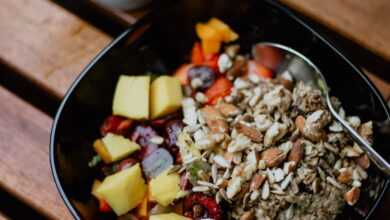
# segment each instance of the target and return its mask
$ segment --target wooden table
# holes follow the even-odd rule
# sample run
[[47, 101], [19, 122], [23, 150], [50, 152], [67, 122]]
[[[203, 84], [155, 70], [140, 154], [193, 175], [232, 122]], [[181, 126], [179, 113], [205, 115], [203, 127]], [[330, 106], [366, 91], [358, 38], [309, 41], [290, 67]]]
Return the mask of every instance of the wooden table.
[[[122, 27], [134, 22], [143, 12], [131, 12], [127, 14], [113, 10], [108, 10], [93, 3], [82, 5], [83, 9], [72, 10], [72, 6], [66, 10], [57, 4], [68, 5], [62, 1], [36, 0], [0, 0], [0, 103], [0, 155], [0, 197], [8, 200], [0, 206], [0, 219], [20, 219], [24, 214], [34, 219], [46, 218], [53, 219], [72, 219], [59, 196], [52, 180], [49, 165], [48, 148], [50, 127], [55, 109], [68, 87], [85, 65], [105, 46], [114, 38], [101, 30], [103, 26], [92, 19], [87, 22], [76, 14], [88, 10], [90, 17], [99, 16], [100, 21], [105, 19], [115, 25]], [[341, 37], [350, 39], [387, 62], [390, 58], [390, 29], [390, 13], [386, 13], [390, 7], [390, 1], [380, 0], [368, 3], [364, 1], [346, 0], [342, 1], [336, 0], [323, 1], [319, 0], [282, 0], [287, 4], [339, 33]], [[390, 100], [390, 84], [374, 74], [369, 74], [386, 99]], [[359, 17], [363, 22], [352, 22]], [[89, 17], [81, 14], [85, 19]]]

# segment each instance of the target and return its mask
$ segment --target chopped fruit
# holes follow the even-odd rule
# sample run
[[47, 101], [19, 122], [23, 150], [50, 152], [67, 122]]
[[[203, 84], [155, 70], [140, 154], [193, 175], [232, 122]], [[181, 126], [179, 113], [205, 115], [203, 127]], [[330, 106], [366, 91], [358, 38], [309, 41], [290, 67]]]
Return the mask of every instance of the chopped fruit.
[[164, 171], [173, 165], [173, 158], [167, 150], [163, 148], [159, 148], [145, 158], [142, 162], [142, 166], [144, 174], [149, 178], [154, 178], [161, 174]]
[[141, 151], [137, 152], [137, 156], [139, 159], [143, 159], [154, 151], [158, 149], [158, 145], [150, 141], [152, 137], [158, 136], [157, 132], [153, 129], [153, 127], [146, 125], [139, 125], [137, 126], [136, 126], [130, 137], [132, 141], [133, 141], [137, 143], [141, 146]]
[[190, 220], [190, 219], [183, 216], [179, 215], [175, 213], [169, 213], [165, 214], [161, 214], [155, 215], [150, 216], [149, 220]]
[[221, 77], [217, 79], [211, 87], [206, 90], [205, 94], [207, 97], [209, 101], [209, 104], [216, 104], [219, 98], [222, 98], [230, 94], [232, 86], [234, 85], [231, 82], [231, 81], [224, 77]]
[[255, 74], [263, 78], [268, 79], [272, 79], [273, 75], [272, 71], [261, 64], [257, 63], [254, 61], [249, 61], [248, 64], [248, 73], [251, 74]]
[[190, 64], [183, 64], [183, 65], [179, 67], [176, 71], [174, 75], [177, 79], [179, 79], [181, 85], [187, 85], [189, 84], [188, 75], [188, 70], [194, 65]]
[[222, 39], [222, 37], [218, 31], [214, 28], [209, 25], [202, 23], [197, 23], [195, 28], [198, 36], [202, 41], [206, 39], [209, 40], [219, 41], [219, 43]]
[[95, 179], [92, 186], [91, 194], [96, 198], [99, 200], [102, 198], [96, 193], [96, 192], [100, 185], [101, 185], [101, 181], [100, 181], [96, 179]]
[[184, 201], [184, 206], [185, 216], [192, 218], [194, 217], [193, 208], [194, 205], [201, 205], [206, 211], [205, 218], [211, 218], [215, 220], [220, 220], [221, 218], [222, 212], [221, 208], [215, 200], [214, 198], [205, 195], [200, 193], [193, 193], [186, 197]]
[[224, 42], [229, 42], [234, 41], [238, 39], [238, 34], [233, 31], [229, 26], [220, 20], [216, 18], [211, 18], [207, 24], [216, 30], [217, 30], [220, 35], [221, 35]]
[[218, 53], [221, 47], [221, 42], [218, 40], [209, 39], [205, 39], [203, 40], [202, 41], [202, 48], [205, 54], [208, 55], [216, 53]]
[[148, 216], [148, 196], [146, 195], [139, 206], [137, 208], [137, 216], [143, 218], [147, 218]]
[[178, 79], [174, 77], [168, 76], [161, 76], [154, 80], [151, 86], [151, 118], [155, 118], [167, 115], [173, 113], [181, 108], [181, 103], [183, 96], [180, 83]]
[[128, 169], [123, 170], [115, 174], [106, 177], [102, 183], [99, 187], [96, 192], [99, 197], [103, 198], [114, 211], [118, 216], [126, 213], [140, 204], [145, 197], [147, 188], [144, 179], [143, 180], [141, 169], [139, 164], [137, 164], [132, 167]]
[[[123, 136], [110, 133], [108, 133], [102, 140], [103, 143], [106, 150], [109, 155], [110, 161], [111, 162], [117, 161], [122, 159], [134, 152], [140, 149], [140, 147], [137, 143], [133, 142], [128, 139], [123, 137]], [[105, 158], [103, 160], [106, 162]], [[103, 159], [102, 155], [101, 156]]]
[[216, 75], [212, 69], [210, 67], [206, 66], [195, 66], [191, 68], [190, 68], [188, 72], [188, 78], [190, 79], [192, 86], [195, 79], [199, 81], [199, 85], [196, 86], [196, 89], [200, 89], [203, 90], [208, 88], [214, 83], [216, 76]]
[[150, 80], [150, 76], [131, 76], [121, 75], [118, 81], [115, 92], [114, 96], [113, 105], [113, 114], [127, 117], [133, 119], [149, 119], [149, 94]]
[[215, 73], [218, 73], [219, 71], [218, 64], [219, 54], [217, 53], [209, 55], [208, 55], [205, 62], [205, 65], [212, 69]]
[[169, 175], [169, 169], [168, 169], [155, 178], [152, 179], [149, 184], [150, 194], [152, 201], [156, 201], [158, 203], [163, 206], [167, 206], [171, 204], [175, 199], [179, 197], [182, 192], [180, 189], [180, 176], [176, 173], [170, 173]]
[[126, 133], [132, 127], [133, 123], [133, 121], [129, 119], [127, 119], [123, 117], [111, 115], [112, 116], [107, 117], [104, 122], [100, 129], [101, 135], [104, 136], [108, 133], [122, 134], [122, 135]]
[[111, 212], [112, 210], [108, 203], [104, 200], [102, 199], [100, 199], [99, 202], [99, 211], [102, 212], [106, 212], [104, 213], [108, 212]]
[[104, 162], [105, 163], [107, 164], [112, 162], [112, 160], [111, 156], [106, 147], [102, 141], [101, 139], [98, 139], [94, 141], [93, 146], [95, 151], [101, 158]]
[[222, 37], [218, 31], [212, 27], [206, 24], [201, 23], [197, 23], [196, 26], [196, 32], [199, 37], [201, 40], [202, 48], [203, 52], [206, 56], [211, 54], [218, 53], [220, 49], [222, 40]]
[[205, 58], [203, 50], [201, 44], [198, 42], [196, 42], [192, 50], [191, 57], [191, 63], [195, 65], [200, 65], [204, 63], [205, 62]]
[[263, 45], [259, 44], [261, 45], [255, 45], [252, 49], [252, 54], [254, 58], [257, 63], [266, 67], [274, 71], [276, 71], [278, 67], [279, 67], [283, 60], [283, 58], [282, 53], [280, 49], [272, 46]]

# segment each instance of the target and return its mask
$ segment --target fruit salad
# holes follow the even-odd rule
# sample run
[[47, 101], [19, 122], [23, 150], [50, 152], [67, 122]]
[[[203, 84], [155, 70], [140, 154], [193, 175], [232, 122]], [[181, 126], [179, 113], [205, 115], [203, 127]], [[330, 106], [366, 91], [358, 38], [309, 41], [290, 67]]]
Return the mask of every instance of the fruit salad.
[[[339, 123], [333, 120], [319, 91], [294, 79], [288, 71], [278, 72], [283, 56], [275, 50], [254, 45], [250, 53], [240, 50], [239, 35], [221, 19], [213, 18], [205, 23], [197, 23], [194, 28], [199, 40], [189, 52], [189, 59], [172, 73], [159, 76], [152, 80], [150, 76], [135, 76], [123, 75], [119, 77], [113, 98], [112, 113], [104, 120], [100, 129], [100, 136], [92, 144], [96, 155], [89, 161], [89, 166], [99, 170], [99, 174], [91, 187], [91, 191], [100, 212], [115, 214], [119, 219], [158, 220], [212, 219], [216, 220], [229, 219], [249, 220], [258, 219], [335, 219], [345, 205], [353, 206], [358, 202], [364, 180], [369, 178], [367, 171], [370, 165], [368, 157], [344, 131]], [[347, 116], [338, 99], [333, 97], [333, 101], [340, 115], [368, 141], [372, 142], [372, 121], [362, 122], [358, 116]]]

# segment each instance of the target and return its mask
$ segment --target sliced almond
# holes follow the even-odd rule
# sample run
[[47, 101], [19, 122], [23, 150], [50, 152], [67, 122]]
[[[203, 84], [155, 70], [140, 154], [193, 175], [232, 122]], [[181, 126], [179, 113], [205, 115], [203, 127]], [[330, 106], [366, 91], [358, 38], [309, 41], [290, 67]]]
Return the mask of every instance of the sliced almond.
[[337, 180], [341, 183], [345, 183], [343, 184], [350, 182], [348, 181], [352, 180], [352, 174], [351, 170], [346, 168], [342, 168], [341, 170], [340, 168], [340, 173], [338, 177], [337, 176]]
[[302, 134], [303, 134], [304, 131], [305, 119], [303, 116], [300, 115], [296, 117], [295, 122], [296, 127], [297, 127]]
[[239, 109], [234, 105], [233, 104], [225, 103], [221, 103], [219, 106], [219, 111], [226, 117], [230, 116], [234, 116], [240, 113]]
[[236, 129], [238, 133], [241, 133], [248, 137], [252, 141], [256, 143], [261, 143], [263, 139], [263, 137], [262, 133], [255, 128], [250, 127], [245, 125], [241, 123], [237, 123], [235, 126], [235, 130]]
[[344, 194], [344, 198], [347, 203], [351, 206], [355, 205], [357, 202], [360, 196], [360, 189], [356, 187], [354, 187], [348, 191]]
[[253, 220], [255, 217], [254, 213], [251, 209], [250, 211], [246, 211], [241, 215], [240, 220]]
[[213, 133], [226, 133], [228, 130], [228, 125], [221, 113], [218, 110], [211, 106], [205, 106], [205, 107], [201, 109], [201, 111], [202, 115], [205, 120], [207, 125]]
[[259, 189], [264, 182], [266, 178], [266, 176], [261, 174], [257, 174], [253, 176], [250, 184], [250, 190], [253, 191]]
[[282, 150], [278, 148], [274, 147], [272, 147], [262, 152], [261, 157], [261, 159], [265, 161], [267, 166], [271, 168], [277, 166], [281, 163], [283, 162], [286, 157], [286, 156]]
[[365, 154], [355, 159], [355, 161], [358, 165], [364, 169], [368, 170], [366, 169], [368, 169], [370, 165], [370, 161], [367, 155]]
[[302, 145], [302, 141], [299, 139], [295, 141], [292, 148], [289, 153], [288, 157], [288, 161], [294, 161], [296, 166], [298, 163], [302, 160], [304, 153], [304, 149]]

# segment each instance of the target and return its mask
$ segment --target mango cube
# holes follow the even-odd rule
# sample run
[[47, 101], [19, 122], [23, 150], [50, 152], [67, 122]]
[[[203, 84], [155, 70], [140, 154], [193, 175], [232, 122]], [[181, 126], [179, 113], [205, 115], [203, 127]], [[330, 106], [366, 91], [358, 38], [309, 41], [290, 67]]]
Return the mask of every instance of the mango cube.
[[155, 118], [167, 115], [172, 113], [178, 110], [181, 106], [181, 102], [183, 97], [180, 82], [176, 77], [168, 76], [161, 76], [152, 82], [151, 89], [151, 118]]
[[105, 178], [101, 185], [100, 185], [96, 191], [99, 197], [100, 197], [106, 201], [116, 214], [119, 216], [124, 214], [131, 210], [141, 203], [145, 197], [147, 188], [144, 180], [142, 176], [140, 165], [137, 164], [132, 167], [121, 171]]
[[162, 214], [154, 215], [150, 216], [149, 220], [190, 220], [190, 218], [187, 218], [181, 215], [179, 215], [175, 213], [168, 213], [166, 214]]
[[150, 76], [133, 76], [121, 75], [118, 81], [115, 92], [113, 102], [113, 114], [139, 120], [149, 118], [149, 98], [150, 80]]
[[149, 188], [150, 198], [152, 201], [156, 201], [158, 203], [163, 206], [167, 206], [170, 204], [177, 198], [182, 194], [182, 192], [179, 185], [180, 183], [180, 178], [178, 174], [176, 173], [172, 173], [168, 174], [169, 169], [168, 169], [155, 178], [152, 179], [149, 183]]
[[111, 156], [106, 147], [101, 139], [98, 139], [94, 141], [93, 146], [96, 153], [100, 156], [103, 161], [107, 164], [112, 162], [112, 160]]
[[[126, 157], [135, 151], [140, 149], [140, 146], [136, 143], [120, 135], [117, 135], [112, 133], [108, 133], [102, 140], [103, 144], [104, 144], [105, 150], [109, 156], [109, 162], [114, 162], [122, 159]], [[106, 162], [105, 158], [103, 161]]]
[[101, 185], [101, 181], [100, 181], [96, 179], [95, 179], [93, 183], [91, 193], [95, 198], [100, 200], [101, 198], [97, 192], [97, 190], [100, 186]]

